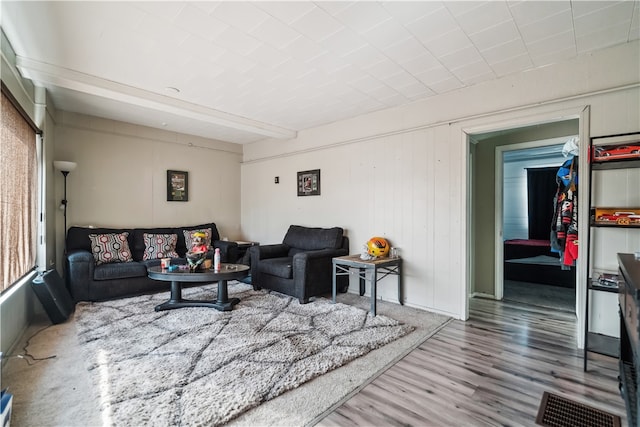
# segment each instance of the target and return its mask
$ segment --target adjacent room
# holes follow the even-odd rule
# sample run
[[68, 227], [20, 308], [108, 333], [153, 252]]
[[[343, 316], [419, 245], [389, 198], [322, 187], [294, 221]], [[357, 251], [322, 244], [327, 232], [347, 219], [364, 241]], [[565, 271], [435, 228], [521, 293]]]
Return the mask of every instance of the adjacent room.
[[555, 417], [570, 417], [566, 425], [584, 425], [591, 416], [601, 417], [601, 425], [640, 425], [636, 412], [640, 344], [635, 330], [640, 269], [640, 1], [197, 1], [8, 1], [0, 2], [2, 106], [2, 209], [0, 321], [0, 424], [72, 426], [119, 425], [372, 426], [395, 425], [557, 425]]

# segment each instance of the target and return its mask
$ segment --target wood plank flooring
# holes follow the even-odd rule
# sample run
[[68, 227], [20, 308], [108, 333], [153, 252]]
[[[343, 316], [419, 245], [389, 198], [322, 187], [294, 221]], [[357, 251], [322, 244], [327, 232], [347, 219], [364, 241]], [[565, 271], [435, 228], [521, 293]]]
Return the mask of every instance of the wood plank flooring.
[[617, 359], [589, 353], [588, 373], [583, 372], [582, 351], [576, 349], [576, 317], [571, 313], [513, 303], [473, 298], [470, 303], [470, 320], [452, 322], [318, 423], [320, 427], [349, 426], [534, 426], [543, 391], [548, 391], [620, 416], [623, 425], [627, 425], [624, 403], [618, 390]]

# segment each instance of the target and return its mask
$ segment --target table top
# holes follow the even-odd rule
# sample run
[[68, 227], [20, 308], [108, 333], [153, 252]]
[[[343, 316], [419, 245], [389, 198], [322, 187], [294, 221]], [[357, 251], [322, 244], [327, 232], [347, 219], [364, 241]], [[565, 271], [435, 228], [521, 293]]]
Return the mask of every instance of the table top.
[[148, 275], [150, 279], [165, 281], [194, 282], [201, 282], [238, 279], [246, 277], [249, 272], [249, 266], [241, 264], [222, 263], [220, 270], [216, 272], [213, 269], [199, 270], [192, 272], [188, 269], [179, 269], [171, 271], [158, 266], [148, 268]]
[[392, 257], [382, 257], [374, 259], [368, 260], [364, 260], [360, 258], [360, 254], [355, 255], [350, 255], [338, 257], [333, 257], [333, 262], [337, 264], [354, 266], [363, 267], [382, 267], [390, 265], [396, 265], [402, 263], [402, 258], [400, 257], [390, 258]]

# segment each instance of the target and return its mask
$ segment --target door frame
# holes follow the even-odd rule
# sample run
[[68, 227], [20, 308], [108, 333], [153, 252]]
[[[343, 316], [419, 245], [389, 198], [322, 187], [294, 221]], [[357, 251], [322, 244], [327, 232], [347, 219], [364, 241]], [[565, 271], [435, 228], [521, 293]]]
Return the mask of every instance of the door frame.
[[[469, 305], [468, 300], [471, 294], [471, 290], [475, 289], [473, 281], [475, 276], [474, 265], [475, 254], [473, 243], [474, 228], [472, 218], [473, 209], [471, 204], [473, 187], [471, 172], [471, 144], [483, 143], [474, 139], [475, 135], [549, 123], [574, 119], [578, 119], [580, 153], [578, 166], [580, 170], [588, 170], [588, 149], [590, 138], [590, 106], [584, 104], [565, 109], [523, 116], [486, 123], [482, 125], [463, 127], [462, 131], [467, 154], [466, 213], [466, 226], [469, 233], [466, 239], [466, 253], [468, 254], [466, 266], [466, 294], [464, 304], [465, 318], [468, 318]], [[586, 286], [580, 286], [581, 283], [586, 283], [587, 274], [586, 263], [580, 260], [584, 257], [578, 258], [576, 270], [576, 303], [577, 331], [576, 338], [577, 348], [584, 348], [584, 334], [579, 332], [585, 328], [585, 316]], [[578, 230], [585, 230], [588, 225], [589, 214], [587, 209], [579, 209], [578, 216]], [[588, 200], [589, 186], [584, 181], [578, 188], [578, 200]], [[587, 250], [585, 239], [579, 239], [579, 253], [585, 254]], [[502, 252], [502, 242], [494, 249]]]
[[495, 197], [494, 201], [495, 225], [495, 263], [494, 270], [495, 274], [494, 289], [494, 298], [497, 300], [502, 300], [504, 295], [504, 258], [503, 233], [504, 219], [503, 215], [504, 209], [504, 161], [503, 157], [505, 152], [541, 147], [552, 145], [558, 145], [563, 138], [552, 138], [547, 140], [533, 141], [497, 146], [495, 150], [495, 188], [494, 193]]

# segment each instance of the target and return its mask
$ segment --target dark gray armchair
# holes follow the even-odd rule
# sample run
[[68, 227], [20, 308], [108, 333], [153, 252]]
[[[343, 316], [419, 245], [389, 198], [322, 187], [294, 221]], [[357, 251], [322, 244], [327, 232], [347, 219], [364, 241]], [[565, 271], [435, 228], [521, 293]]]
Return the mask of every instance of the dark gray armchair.
[[[343, 235], [343, 229], [338, 227], [330, 228], [311, 228], [291, 224], [281, 244], [253, 246], [249, 249], [251, 260], [251, 282], [255, 290], [263, 288], [269, 289], [295, 297], [303, 304], [309, 302], [310, 297], [329, 294], [332, 292], [332, 258], [349, 254], [349, 238]], [[338, 292], [346, 292], [348, 285], [348, 276], [338, 276], [337, 287]]]

